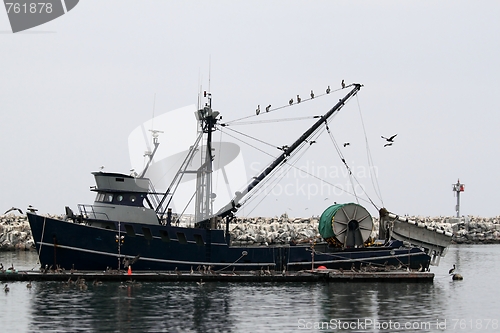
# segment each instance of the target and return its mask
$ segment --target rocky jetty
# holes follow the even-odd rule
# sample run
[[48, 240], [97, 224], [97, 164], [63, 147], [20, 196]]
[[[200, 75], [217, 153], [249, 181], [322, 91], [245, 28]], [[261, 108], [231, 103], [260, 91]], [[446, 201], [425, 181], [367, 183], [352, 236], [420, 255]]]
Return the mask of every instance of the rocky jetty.
[[12, 214], [5, 215], [0, 215], [0, 251], [28, 250], [35, 249], [34, 243], [27, 217], [24, 215], [19, 216]]
[[[293, 218], [284, 213], [279, 217], [266, 218], [262, 217], [244, 218], [238, 218], [229, 226], [233, 245], [269, 244], [282, 244], [310, 242], [321, 237], [318, 232], [319, 216], [306, 218]], [[461, 218], [408, 216], [408, 219], [425, 224], [429, 226], [453, 233], [453, 242], [459, 244], [485, 244], [500, 243], [500, 217], [487, 218], [470, 216]], [[35, 250], [34, 243], [28, 221], [25, 215], [6, 214], [8, 215], [0, 215], [0, 251], [29, 250]], [[192, 218], [188, 216], [180, 220], [180, 225], [187, 226], [192, 224]], [[378, 232], [378, 219], [374, 218], [375, 226], [371, 236], [375, 238]], [[55, 218], [63, 219], [65, 216], [46, 215]]]

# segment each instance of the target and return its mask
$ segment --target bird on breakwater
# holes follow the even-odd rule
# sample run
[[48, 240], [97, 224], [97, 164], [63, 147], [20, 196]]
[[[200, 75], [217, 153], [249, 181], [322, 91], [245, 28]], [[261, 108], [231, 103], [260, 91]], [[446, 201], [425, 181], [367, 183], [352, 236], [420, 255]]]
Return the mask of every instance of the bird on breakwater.
[[453, 274], [456, 268], [456, 266], [457, 265], [453, 264], [453, 269], [452, 267], [449, 271], [449, 275]]
[[18, 208], [14, 207], [13, 207], [9, 209], [3, 214], [6, 214], [12, 211], [17, 211], [21, 214], [23, 214], [22, 210]]
[[260, 113], [260, 106], [259, 104], [256, 110], [256, 115], [259, 115]]

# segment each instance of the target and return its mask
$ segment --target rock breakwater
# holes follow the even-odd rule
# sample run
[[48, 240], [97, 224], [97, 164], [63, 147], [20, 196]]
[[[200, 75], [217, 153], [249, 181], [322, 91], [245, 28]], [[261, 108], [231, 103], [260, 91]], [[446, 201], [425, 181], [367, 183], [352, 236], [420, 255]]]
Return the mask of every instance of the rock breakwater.
[[[279, 217], [266, 218], [262, 217], [244, 218], [237, 218], [230, 225], [230, 232], [233, 245], [272, 244], [304, 243], [316, 239], [321, 239], [318, 230], [319, 216], [304, 218], [292, 218], [284, 214]], [[481, 244], [500, 243], [500, 217], [487, 218], [470, 216], [461, 218], [408, 216], [408, 219], [425, 224], [429, 226], [453, 233], [453, 242], [459, 244]], [[0, 251], [29, 250], [35, 250], [34, 242], [26, 215], [6, 214], [8, 215], [0, 215]], [[378, 233], [378, 219], [374, 218], [374, 229], [371, 236], [375, 238]], [[192, 223], [189, 216], [181, 220], [180, 225], [188, 225]], [[65, 216], [47, 215], [49, 217], [63, 219]]]

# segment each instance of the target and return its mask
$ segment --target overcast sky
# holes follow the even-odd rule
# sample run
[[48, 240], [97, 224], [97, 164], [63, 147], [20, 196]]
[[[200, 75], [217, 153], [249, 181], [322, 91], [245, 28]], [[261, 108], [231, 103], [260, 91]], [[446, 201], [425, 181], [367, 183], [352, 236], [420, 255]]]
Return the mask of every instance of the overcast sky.
[[[242, 1], [82, 0], [72, 11], [52, 21], [24, 32], [12, 34], [6, 11], [0, 10], [0, 142], [2, 180], [0, 200], [4, 210], [14, 206], [24, 209], [31, 204], [44, 213], [63, 213], [66, 204], [75, 210], [78, 203], [92, 203], [95, 195], [88, 190], [94, 183], [91, 173], [104, 164], [106, 171], [130, 173], [129, 136], [136, 127], [158, 115], [197, 103], [200, 83], [207, 90], [209, 73], [214, 108], [222, 113], [224, 122], [253, 115], [258, 104], [280, 106], [299, 93], [305, 100], [312, 89], [319, 96], [329, 84], [333, 90], [340, 88], [340, 82], [364, 84], [362, 90], [331, 122], [332, 135], [339, 144], [352, 143], [341, 150], [354, 173], [368, 167], [365, 133], [377, 173], [383, 204], [394, 213], [427, 216], [454, 215], [456, 202], [451, 185], [459, 178], [466, 186], [462, 198], [462, 215], [496, 216], [500, 214], [498, 206], [500, 119], [499, 111], [500, 5], [497, 1]], [[292, 216], [318, 215], [333, 202], [356, 201], [351, 197], [321, 191], [304, 193], [304, 186], [316, 182], [315, 178], [288, 175], [283, 186], [297, 184], [292, 194], [270, 195], [256, 208], [245, 208], [240, 214], [274, 216], [286, 212]], [[342, 163], [328, 135], [324, 133], [296, 165], [320, 177], [321, 167], [342, 169]], [[313, 121], [309, 120], [237, 128], [278, 146], [291, 144]], [[323, 114], [347, 93], [348, 89], [296, 106], [276, 111], [272, 116], [281, 117]], [[271, 159], [249, 150], [242, 143], [241, 150], [249, 179], [256, 163], [261, 167]], [[167, 124], [171, 131], [159, 136], [163, 147], [176, 144], [175, 138], [183, 128], [183, 124]], [[382, 205], [368, 176], [358, 173], [358, 179], [378, 207]], [[349, 183], [347, 177], [331, 178], [327, 181], [347, 189]], [[397, 134], [394, 145], [384, 148], [383, 136]], [[377, 211], [369, 202], [359, 201], [375, 215]], [[268, 152], [278, 155], [280, 150], [266, 148]], [[360, 121], [360, 113], [364, 121], [366, 133]]]

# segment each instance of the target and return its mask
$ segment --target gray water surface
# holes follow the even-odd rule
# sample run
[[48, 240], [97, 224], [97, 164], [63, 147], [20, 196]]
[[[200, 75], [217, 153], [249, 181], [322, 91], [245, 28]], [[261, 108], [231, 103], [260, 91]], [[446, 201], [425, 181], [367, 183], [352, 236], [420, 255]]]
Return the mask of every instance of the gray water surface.
[[[2, 331], [37, 332], [266, 332], [500, 332], [500, 293], [498, 284], [500, 271], [500, 245], [451, 246], [440, 266], [430, 268], [436, 275], [433, 283], [232, 283], [212, 282], [199, 287], [196, 283], [147, 283], [121, 288], [119, 283], [105, 283], [101, 286], [94, 286], [88, 281], [88, 290], [82, 291], [73, 286], [67, 287], [60, 282], [34, 282], [31, 290], [27, 289], [25, 281], [9, 283], [10, 291], [6, 293], [0, 289], [0, 320]], [[18, 270], [37, 268], [37, 257], [35, 252], [0, 253], [0, 260], [6, 268], [13, 263]], [[453, 281], [447, 273], [453, 264], [457, 264], [457, 271], [464, 276], [464, 281]]]

